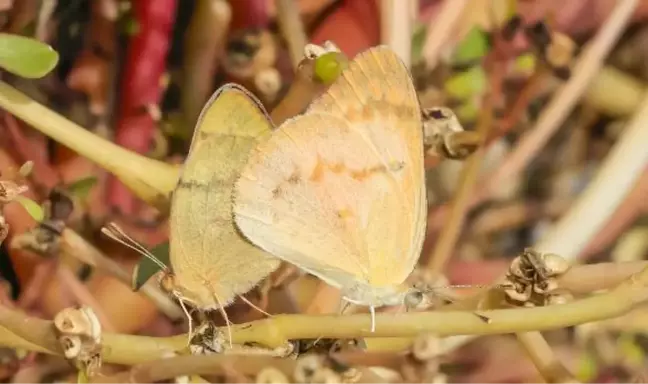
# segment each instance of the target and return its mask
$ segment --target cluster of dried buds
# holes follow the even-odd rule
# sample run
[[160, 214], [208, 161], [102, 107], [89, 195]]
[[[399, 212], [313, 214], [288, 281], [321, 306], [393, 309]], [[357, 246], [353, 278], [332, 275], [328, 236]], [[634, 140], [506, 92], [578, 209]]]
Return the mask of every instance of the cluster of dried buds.
[[402, 378], [404, 382], [416, 382], [447, 383], [447, 376], [440, 371], [441, 359], [443, 351], [440, 340], [437, 336], [428, 334], [422, 334], [416, 338], [407, 357], [406, 362], [401, 369]]
[[60, 241], [61, 235], [66, 226], [66, 222], [74, 210], [74, 204], [70, 196], [61, 189], [55, 188], [50, 191], [48, 198], [43, 204], [44, 216], [43, 220], [39, 222], [37, 226], [26, 232], [16, 236], [12, 242], [11, 247], [29, 250], [47, 258], [57, 255], [60, 249]]
[[477, 149], [481, 141], [480, 135], [472, 131], [465, 131], [463, 127], [454, 113], [451, 109], [444, 107], [432, 107], [423, 110], [423, 122], [424, 142], [427, 154], [444, 158], [459, 160], [465, 159]]
[[79, 370], [83, 372], [89, 377], [97, 373], [102, 363], [102, 332], [100, 323], [93, 310], [89, 307], [82, 307], [80, 308], [67, 308], [59, 312], [54, 319], [54, 326], [58, 335], [58, 339], [63, 350], [65, 358], [70, 362]]
[[538, 57], [551, 69], [554, 75], [561, 79], [565, 80], [570, 76], [572, 67], [577, 51], [577, 46], [571, 38], [564, 34], [550, 29], [547, 24], [541, 21], [528, 25], [522, 25], [522, 20], [519, 15], [510, 19], [503, 31], [503, 35], [510, 41], [521, 28], [524, 34], [536, 52]]
[[256, 383], [287, 383], [291, 382], [302, 383], [349, 383], [357, 381], [358, 375], [358, 371], [339, 363], [326, 355], [310, 353], [300, 356], [297, 360], [292, 371], [288, 370], [283, 370], [278, 367], [265, 367], [256, 375]]
[[570, 267], [569, 263], [559, 255], [548, 253], [543, 254], [531, 249], [526, 249], [523, 253], [514, 259], [509, 268], [506, 278], [507, 282], [503, 286], [507, 299], [511, 304], [527, 306], [540, 306], [564, 303], [572, 298], [570, 293], [558, 288], [557, 278], [566, 272]]
[[24, 164], [21, 167], [14, 175], [10, 175], [6, 180], [0, 180], [0, 245], [7, 236], [9, 231], [9, 225], [2, 214], [2, 208], [9, 203], [28, 190], [28, 186], [17, 183], [14, 179], [18, 180], [26, 177], [30, 174], [33, 167], [33, 163], [29, 161]]

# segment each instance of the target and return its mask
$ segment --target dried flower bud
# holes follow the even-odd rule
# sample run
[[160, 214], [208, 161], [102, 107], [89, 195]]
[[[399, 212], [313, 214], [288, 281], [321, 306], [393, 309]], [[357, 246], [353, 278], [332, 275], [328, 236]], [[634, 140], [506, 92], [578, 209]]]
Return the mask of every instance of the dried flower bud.
[[565, 304], [573, 300], [573, 296], [570, 292], [564, 291], [554, 291], [556, 292], [552, 292], [547, 298], [546, 301], [546, 305], [552, 305]]
[[441, 346], [439, 338], [433, 335], [426, 334], [428, 335], [421, 335], [416, 338], [412, 346], [412, 353], [415, 358], [420, 361], [426, 361], [434, 358], [439, 356], [441, 352]]
[[342, 381], [340, 375], [328, 368], [322, 368], [315, 371], [310, 379], [309, 383], [315, 383], [328, 384], [341, 383]]
[[256, 74], [254, 78], [254, 82], [255, 86], [262, 95], [266, 98], [270, 100], [274, 100], [281, 88], [281, 77], [278, 71], [274, 68], [268, 68], [261, 70]]
[[270, 366], [271, 367], [266, 367], [262, 369], [257, 373], [255, 381], [257, 383], [265, 383], [269, 384], [280, 383], [288, 383], [289, 381], [288, 377], [284, 373], [278, 369]]
[[74, 359], [78, 357], [81, 351], [82, 343], [80, 336], [68, 335], [63, 336], [59, 337], [59, 341], [63, 349], [64, 355], [67, 359]]
[[542, 258], [547, 272], [549, 276], [556, 276], [561, 275], [567, 272], [570, 267], [570, 263], [564, 258], [556, 254], [549, 253], [543, 254]]
[[553, 279], [547, 279], [547, 280], [539, 282], [533, 285], [533, 289], [534, 293], [536, 293], [540, 295], [545, 295], [551, 292], [557, 288], [558, 287], [558, 283]]
[[532, 284], [521, 286], [517, 286], [514, 288], [507, 289], [504, 291], [507, 297], [512, 300], [516, 302], [527, 302], [531, 298], [532, 290]]
[[326, 40], [322, 46], [315, 44], [306, 44], [304, 48], [304, 54], [305, 58], [310, 59], [315, 59], [327, 53], [336, 52], [340, 53], [340, 50], [333, 42]]
[[298, 382], [303, 383], [311, 382], [313, 377], [316, 372], [324, 368], [323, 360], [320, 356], [313, 354], [308, 354], [302, 356], [298, 358], [296, 363], [295, 370], [293, 374], [294, 379]]
[[18, 172], [22, 177], [26, 177], [30, 175], [33, 169], [34, 164], [33, 161], [27, 161], [21, 166]]
[[54, 324], [58, 331], [65, 335], [72, 335], [85, 336], [98, 343], [101, 341], [101, 325], [93, 310], [89, 307], [83, 307], [79, 309], [73, 308], [65, 308], [56, 315], [54, 319]]
[[576, 46], [573, 40], [566, 35], [558, 32], [554, 32], [551, 37], [551, 41], [545, 50], [545, 56], [547, 61], [552, 67], [557, 68], [569, 67], [573, 60], [576, 50]]
[[6, 204], [10, 202], [14, 199], [19, 195], [27, 191], [28, 187], [23, 185], [19, 185], [13, 181], [7, 180], [0, 180], [0, 204]]

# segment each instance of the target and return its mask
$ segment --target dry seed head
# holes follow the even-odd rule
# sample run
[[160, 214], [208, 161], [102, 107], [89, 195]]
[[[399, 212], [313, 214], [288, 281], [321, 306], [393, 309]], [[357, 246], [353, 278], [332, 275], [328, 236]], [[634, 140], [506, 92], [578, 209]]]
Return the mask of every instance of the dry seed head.
[[267, 68], [260, 71], [255, 75], [254, 80], [255, 87], [266, 97], [274, 100], [276, 96], [281, 88], [281, 77], [278, 71], [274, 68]]
[[90, 307], [82, 307], [81, 309], [71, 308], [65, 308], [56, 315], [54, 319], [54, 324], [58, 331], [65, 335], [72, 335], [88, 337], [95, 342], [99, 343], [101, 338], [101, 327], [98, 319]]
[[518, 302], [527, 302], [531, 298], [532, 290], [532, 285], [530, 284], [522, 286], [515, 286], [515, 283], [513, 288], [507, 289], [505, 290], [505, 294], [512, 300]]
[[74, 359], [78, 357], [81, 351], [82, 346], [82, 342], [80, 336], [68, 335], [64, 335], [59, 337], [59, 341], [63, 349], [64, 355], [67, 359]]
[[329, 368], [321, 368], [315, 371], [310, 380], [309, 383], [315, 383], [328, 384], [341, 383], [342, 381], [341, 377], [335, 372]]
[[296, 381], [302, 383], [310, 382], [314, 374], [318, 371], [324, 368], [323, 359], [319, 356], [315, 354], [309, 354], [298, 357], [293, 375], [293, 376]]
[[573, 40], [566, 35], [558, 32], [553, 32], [550, 44], [545, 48], [545, 54], [547, 62], [553, 67], [560, 68], [565, 67], [569, 67], [573, 60], [575, 54], [576, 46]]
[[565, 304], [573, 300], [573, 296], [570, 292], [564, 291], [559, 291], [555, 292], [552, 292], [547, 298], [547, 305], [554, 305]]
[[533, 292], [536, 293], [540, 295], [545, 295], [551, 292], [557, 288], [558, 284], [555, 280], [551, 279], [547, 279], [547, 280], [533, 284]]
[[567, 272], [571, 266], [569, 262], [564, 258], [556, 254], [549, 253], [541, 255], [544, 263], [545, 268], [549, 276], [556, 276], [561, 275]]
[[281, 383], [288, 383], [289, 381], [288, 377], [284, 373], [278, 369], [274, 367], [269, 366], [262, 369], [257, 373], [255, 380], [256, 383], [264, 383], [268, 384]]
[[340, 52], [340, 50], [333, 42], [326, 40], [322, 46], [315, 44], [306, 44], [304, 48], [304, 57], [312, 60], [324, 54], [332, 52]]
[[32, 172], [34, 164], [33, 161], [27, 161], [21, 166], [18, 172], [22, 177], [27, 177]]
[[27, 191], [28, 187], [23, 185], [19, 185], [13, 181], [7, 180], [0, 180], [0, 204], [6, 204], [10, 202], [14, 199], [19, 195]]
[[415, 358], [420, 361], [426, 361], [434, 358], [439, 356], [441, 352], [441, 346], [439, 338], [433, 335], [419, 335], [414, 341], [412, 347], [412, 353]]

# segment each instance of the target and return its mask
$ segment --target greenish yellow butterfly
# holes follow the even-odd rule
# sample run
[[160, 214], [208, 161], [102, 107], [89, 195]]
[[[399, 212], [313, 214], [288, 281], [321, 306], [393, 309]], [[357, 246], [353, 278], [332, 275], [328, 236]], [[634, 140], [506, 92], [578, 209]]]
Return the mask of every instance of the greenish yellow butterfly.
[[235, 84], [226, 84], [215, 92], [201, 112], [192, 140], [189, 153], [181, 170], [179, 180], [171, 199], [170, 222], [170, 258], [176, 290], [180, 297], [200, 309], [214, 309], [226, 307], [239, 295], [246, 293], [279, 266], [280, 261], [247, 241], [238, 233], [233, 220], [233, 205], [232, 196], [234, 184], [251, 151], [259, 142], [260, 138], [272, 131], [270, 119], [259, 101], [244, 88]]

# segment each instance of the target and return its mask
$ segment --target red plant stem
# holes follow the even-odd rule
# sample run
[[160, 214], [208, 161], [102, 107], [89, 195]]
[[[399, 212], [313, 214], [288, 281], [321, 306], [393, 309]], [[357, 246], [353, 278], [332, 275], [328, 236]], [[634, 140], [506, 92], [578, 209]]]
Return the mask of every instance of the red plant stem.
[[266, 28], [270, 22], [270, 17], [268, 13], [268, 4], [267, 0], [238, 0], [236, 1], [231, 1], [230, 5], [232, 8], [232, 18], [230, 28], [231, 32], [243, 29], [247, 29]]
[[[115, 140], [117, 144], [143, 154], [148, 152], [152, 143], [156, 125], [153, 118], [147, 111], [146, 106], [159, 104], [162, 94], [161, 80], [165, 70], [167, 54], [169, 50], [171, 33], [176, 14], [177, 0], [133, 0], [134, 16], [138, 24], [138, 32], [131, 38], [125, 59], [120, 98], [121, 102]], [[111, 176], [108, 186], [108, 205], [127, 215], [135, 213], [140, 203], [130, 191], [115, 178]]]

